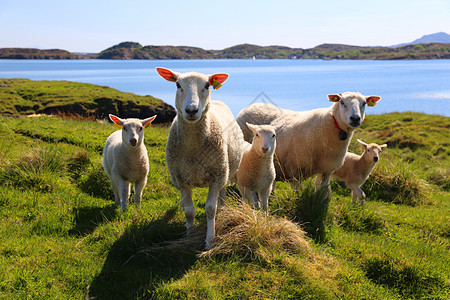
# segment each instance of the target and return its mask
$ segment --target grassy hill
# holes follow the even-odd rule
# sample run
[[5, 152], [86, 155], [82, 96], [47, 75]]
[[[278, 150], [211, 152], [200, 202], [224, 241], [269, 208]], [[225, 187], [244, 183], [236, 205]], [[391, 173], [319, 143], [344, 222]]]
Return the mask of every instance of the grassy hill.
[[79, 59], [84, 57], [89, 58], [86, 56], [81, 56], [70, 52], [65, 50], [57, 49], [48, 49], [44, 50], [32, 48], [0, 48], [0, 58], [5, 59]]
[[[0, 117], [0, 299], [49, 299], [255, 299], [417, 299], [421, 298], [448, 299], [450, 295], [450, 173], [450, 118], [413, 113], [393, 113], [382, 115], [369, 115], [351, 142], [350, 150], [360, 153], [356, 137], [368, 142], [387, 143], [390, 147], [384, 151], [373, 175], [363, 187], [369, 197], [365, 207], [352, 207], [349, 190], [339, 183], [332, 182], [333, 194], [329, 203], [317, 204], [321, 197], [313, 191], [311, 181], [304, 183], [301, 191], [295, 191], [287, 184], [280, 182], [269, 201], [269, 217], [237, 202], [231, 188], [228, 204], [217, 216], [217, 246], [210, 252], [202, 254], [204, 232], [206, 189], [197, 189], [194, 193], [198, 228], [193, 237], [185, 238], [185, 215], [179, 207], [179, 193], [170, 183], [164, 151], [169, 128], [156, 125], [146, 129], [145, 140], [150, 160], [149, 180], [144, 192], [142, 206], [137, 210], [132, 203], [124, 214], [114, 204], [112, 191], [101, 167], [101, 153], [106, 138], [116, 129], [110, 123], [55, 117]], [[297, 220], [307, 232], [306, 237], [301, 229], [288, 220]]]
[[249, 44], [242, 44], [219, 50], [206, 50], [198, 47], [182, 46], [159, 46], [153, 45], [143, 46], [135, 42], [123, 42], [104, 50], [97, 54], [79, 55], [62, 50], [45, 50], [18, 48], [6, 48], [0, 49], [0, 59], [124, 59], [250, 59], [254, 57], [258, 59], [374, 59], [379, 60], [450, 59], [450, 43], [427, 43], [395, 47], [365, 47], [335, 44], [324, 44], [310, 49], [294, 48], [282, 46], [261, 46]]
[[283, 59], [294, 58], [298, 59], [302, 58], [309, 59], [379, 59], [383, 60], [390, 59], [441, 59], [450, 58], [450, 44], [443, 44], [435, 43], [403, 46], [395, 48], [387, 47], [364, 47], [334, 44], [324, 44], [310, 49], [292, 48], [281, 46], [262, 46], [247, 44], [238, 45], [220, 50], [205, 50], [200, 48], [183, 46], [146, 46], [144, 47], [137, 43], [129, 42], [124, 42], [103, 51], [96, 57], [102, 59], [213, 59], [217, 58], [228, 59], [243, 59], [247, 58], [270, 59]]
[[171, 122], [175, 115], [175, 109], [159, 99], [149, 96], [141, 96], [130, 93], [126, 93], [104, 86], [64, 81], [35, 81], [27, 79], [0, 79], [0, 114], [16, 116], [19, 115], [42, 114], [73, 114], [85, 116], [93, 116], [99, 118], [107, 117], [107, 113], [117, 114], [124, 118], [131, 117], [145, 118], [157, 114], [159, 118], [155, 119], [155, 123], [164, 123]]

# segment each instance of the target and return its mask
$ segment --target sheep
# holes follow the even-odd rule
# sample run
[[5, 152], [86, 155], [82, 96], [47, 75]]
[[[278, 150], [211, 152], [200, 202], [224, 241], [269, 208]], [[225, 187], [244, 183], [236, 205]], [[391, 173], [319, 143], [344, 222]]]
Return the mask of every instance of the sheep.
[[[248, 201], [252, 197], [252, 193], [258, 193], [259, 199], [262, 205], [262, 209], [267, 212], [268, 199], [275, 179], [275, 169], [273, 161], [274, 152], [276, 147], [276, 127], [269, 125], [254, 125], [246, 122], [246, 126], [252, 131], [254, 137], [251, 145], [247, 143], [242, 158], [242, 160], [237, 171], [235, 181], [237, 183], [243, 199]], [[253, 204], [257, 209], [259, 206], [259, 202], [255, 194], [253, 194]]]
[[122, 119], [109, 113], [109, 118], [116, 124], [114, 125], [123, 129], [116, 131], [109, 136], [104, 147], [102, 162], [105, 173], [109, 177], [115, 196], [115, 201], [116, 205], [121, 206], [122, 210], [126, 211], [130, 190], [130, 183], [134, 184], [134, 196], [136, 208], [141, 203], [142, 193], [147, 181], [147, 177], [149, 169], [149, 162], [146, 148], [143, 142], [144, 138], [144, 133], [143, 129], [150, 126], [152, 121], [156, 118], [156, 115], [143, 120], [137, 119]]
[[374, 143], [368, 144], [358, 139], [356, 140], [360, 143], [364, 150], [360, 156], [353, 153], [347, 152], [344, 161], [343, 166], [334, 172], [331, 177], [332, 179], [336, 178], [342, 180], [352, 191], [353, 204], [356, 204], [356, 198], [360, 199], [360, 204], [364, 206], [365, 196], [364, 191], [360, 188], [368, 178], [379, 159], [381, 152], [387, 147], [386, 143], [380, 146]]
[[222, 205], [226, 194], [225, 186], [237, 171], [242, 157], [242, 146], [244, 142], [242, 132], [237, 124], [231, 111], [224, 103], [210, 100], [210, 86], [217, 90], [227, 79], [228, 74], [219, 74], [207, 75], [195, 72], [179, 73], [163, 68], [155, 68], [160, 76], [169, 81], [176, 83], [177, 88], [175, 100], [177, 115], [173, 121], [170, 129], [166, 147], [166, 162], [173, 184], [180, 192], [185, 214], [187, 231], [188, 235], [192, 232], [194, 226], [195, 210], [192, 199], [192, 188], [199, 187], [209, 187], [205, 208], [207, 220], [206, 249], [211, 249], [215, 236], [215, 217], [219, 197]]
[[245, 141], [251, 141], [252, 132], [245, 126], [246, 122], [260, 125], [265, 124], [275, 125], [284, 122], [277, 134], [277, 147], [274, 156], [277, 180], [301, 180], [317, 174], [315, 185], [316, 190], [329, 185], [330, 174], [342, 166], [345, 154], [354, 131], [361, 125], [365, 117], [365, 105], [373, 106], [382, 98], [378, 96], [364, 96], [359, 93], [347, 92], [342, 94], [328, 94], [328, 99], [335, 103], [330, 107], [300, 112], [283, 109], [271, 104], [255, 103], [243, 109], [237, 116], [237, 121], [243, 132]]

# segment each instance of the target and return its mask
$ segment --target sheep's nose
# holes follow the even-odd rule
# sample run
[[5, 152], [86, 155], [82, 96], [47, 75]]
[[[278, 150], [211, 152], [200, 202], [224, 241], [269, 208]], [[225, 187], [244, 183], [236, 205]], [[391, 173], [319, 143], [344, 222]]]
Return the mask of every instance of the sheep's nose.
[[130, 141], [130, 145], [134, 147], [135, 145], [136, 147], [137, 142], [138, 141], [134, 138], [131, 138]]
[[377, 162], [379, 158], [377, 157], [375, 157], [373, 158], [374, 162]]
[[354, 123], [359, 123], [361, 119], [360, 116], [359, 116], [354, 115], [350, 117], [350, 120]]
[[191, 116], [195, 115], [198, 111], [198, 107], [193, 105], [189, 106], [188, 105], [185, 109], [186, 113]]
[[270, 150], [266, 147], [262, 147], [262, 151], [263, 153], [267, 153], [268, 150]]

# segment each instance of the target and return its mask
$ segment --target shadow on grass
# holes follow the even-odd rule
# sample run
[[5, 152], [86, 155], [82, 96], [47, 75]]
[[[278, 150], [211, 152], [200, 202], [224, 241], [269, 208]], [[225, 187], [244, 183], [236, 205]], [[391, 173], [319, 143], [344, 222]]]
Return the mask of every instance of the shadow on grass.
[[185, 224], [180, 222], [171, 222], [177, 212], [177, 207], [172, 207], [162, 217], [140, 224], [134, 224], [128, 227], [122, 236], [114, 243], [109, 252], [101, 272], [94, 278], [87, 292], [86, 298], [101, 299], [143, 299], [152, 298], [153, 292], [160, 283], [180, 278], [191, 268], [198, 258], [195, 249], [183, 248], [171, 248], [158, 246], [162, 243], [179, 239], [185, 234]]
[[75, 226], [69, 231], [69, 235], [76, 236], [84, 236], [93, 232], [98, 225], [107, 221], [115, 218], [117, 214], [116, 204], [112, 204], [105, 207], [85, 207], [75, 208]]

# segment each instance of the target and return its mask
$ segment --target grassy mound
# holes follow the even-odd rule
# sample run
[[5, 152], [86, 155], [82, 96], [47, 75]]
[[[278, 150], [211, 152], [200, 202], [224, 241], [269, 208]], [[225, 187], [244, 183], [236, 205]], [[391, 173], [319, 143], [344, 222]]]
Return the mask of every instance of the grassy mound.
[[288, 220], [264, 214], [262, 211], [256, 211], [247, 204], [239, 202], [238, 204], [228, 205], [222, 208], [217, 216], [216, 223], [216, 231], [217, 237], [213, 248], [201, 255], [207, 256], [222, 255], [237, 255], [244, 258], [254, 259], [256, 257], [265, 258], [267, 254], [273, 251], [279, 252], [283, 251], [309, 257], [312, 251], [308, 241], [305, 237], [305, 232], [297, 225]]
[[105, 118], [110, 113], [118, 115], [124, 118], [131, 117], [144, 118], [158, 113], [155, 123], [164, 123], [171, 122], [175, 115], [175, 111], [172, 107], [161, 100], [150, 96], [140, 96], [130, 93], [126, 93], [104, 86], [64, 81], [34, 81], [26, 79], [0, 79], [0, 115], [7, 115], [58, 114], [89, 116], [94, 116], [100, 118]]

